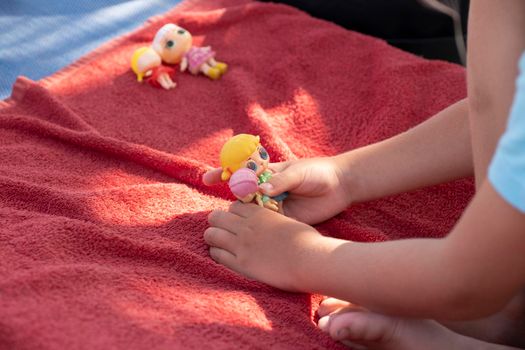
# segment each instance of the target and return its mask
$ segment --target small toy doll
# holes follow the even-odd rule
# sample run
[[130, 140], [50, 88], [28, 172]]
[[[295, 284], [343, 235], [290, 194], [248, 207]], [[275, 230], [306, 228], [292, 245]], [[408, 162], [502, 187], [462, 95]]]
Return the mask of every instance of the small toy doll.
[[205, 75], [214, 80], [218, 79], [227, 71], [227, 64], [214, 60], [215, 52], [209, 47], [200, 47], [192, 46], [192, 35], [186, 30], [174, 24], [170, 23], [160, 28], [156, 34], [153, 42], [152, 47], [162, 59], [163, 62], [170, 64], [180, 64], [180, 70], [184, 72], [187, 68], [193, 74], [197, 74], [201, 72]]
[[137, 76], [137, 80], [141, 83], [146, 76], [146, 81], [151, 85], [155, 87], [161, 87], [167, 90], [174, 88], [177, 85], [172, 80], [175, 74], [175, 70], [170, 67], [163, 66], [160, 56], [150, 47], [141, 47], [133, 53], [131, 61], [131, 67], [133, 71]]
[[282, 213], [282, 202], [288, 195], [286, 192], [274, 197], [270, 197], [261, 193], [258, 187], [261, 184], [270, 180], [272, 173], [268, 168], [269, 161], [270, 161], [268, 153], [260, 143], [259, 136], [244, 134], [238, 134], [233, 137], [223, 145], [220, 155], [220, 161], [223, 171], [220, 178], [224, 181], [229, 181], [229, 186], [233, 194], [240, 200], [245, 203], [249, 203], [255, 200], [258, 205]]

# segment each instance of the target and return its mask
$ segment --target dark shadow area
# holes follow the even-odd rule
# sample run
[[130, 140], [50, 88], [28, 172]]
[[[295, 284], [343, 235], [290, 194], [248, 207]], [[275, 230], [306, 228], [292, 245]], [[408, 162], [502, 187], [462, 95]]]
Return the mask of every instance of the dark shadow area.
[[[271, 2], [281, 2], [301, 9], [316, 17], [333, 22], [351, 30], [385, 39], [391, 45], [430, 59], [442, 59], [460, 64], [454, 37], [453, 24], [450, 17], [425, 7], [417, 0], [279, 0]], [[462, 28], [466, 39], [468, 16], [469, 0], [460, 0], [459, 6]]]

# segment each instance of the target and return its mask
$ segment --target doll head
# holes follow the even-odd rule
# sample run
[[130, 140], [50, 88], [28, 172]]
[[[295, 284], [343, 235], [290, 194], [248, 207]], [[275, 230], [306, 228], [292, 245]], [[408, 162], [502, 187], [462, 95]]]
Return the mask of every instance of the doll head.
[[220, 160], [223, 171], [221, 177], [222, 181], [227, 181], [235, 171], [241, 168], [247, 168], [253, 170], [257, 176], [263, 173], [268, 168], [269, 160], [269, 155], [261, 144], [259, 136], [257, 136], [246, 134], [238, 134], [233, 137], [224, 144], [220, 154]]
[[142, 81], [145, 74], [150, 70], [156, 67], [161, 65], [161, 58], [152, 48], [148, 47], [142, 47], [134, 51], [132, 56], [131, 63], [131, 67], [133, 71], [137, 76], [137, 80], [140, 82]]
[[156, 51], [163, 61], [169, 64], [175, 64], [180, 63], [185, 53], [192, 47], [192, 36], [188, 31], [174, 24], [170, 23], [160, 28], [156, 34], [153, 41], [152, 48]]

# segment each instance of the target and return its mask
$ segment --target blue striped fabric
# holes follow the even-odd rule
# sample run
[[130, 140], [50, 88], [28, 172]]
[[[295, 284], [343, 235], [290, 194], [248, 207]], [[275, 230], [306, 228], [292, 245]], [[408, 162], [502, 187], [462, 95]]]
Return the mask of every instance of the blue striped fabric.
[[154, 15], [163, 13], [182, 1], [179, 0], [39, 0], [0, 0], [0, 100], [10, 96], [12, 85], [18, 75], [23, 75], [35, 80], [46, 77], [91, 51], [110, 39], [139, 27], [148, 18]]

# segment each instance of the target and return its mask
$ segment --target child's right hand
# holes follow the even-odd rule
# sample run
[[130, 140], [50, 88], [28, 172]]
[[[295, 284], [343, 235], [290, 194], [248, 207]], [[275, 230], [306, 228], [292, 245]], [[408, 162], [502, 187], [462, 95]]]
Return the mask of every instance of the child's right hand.
[[[321, 158], [303, 159], [279, 163], [270, 164], [270, 168], [274, 173], [271, 179], [267, 183], [261, 184], [260, 188], [262, 192], [270, 196], [275, 196], [287, 191], [291, 194], [283, 201], [284, 214], [308, 224], [314, 224], [329, 219], [345, 209], [351, 203], [351, 198], [344, 184], [344, 174], [335, 157]], [[220, 182], [221, 168], [208, 171], [203, 177], [203, 182], [209, 186]]]

